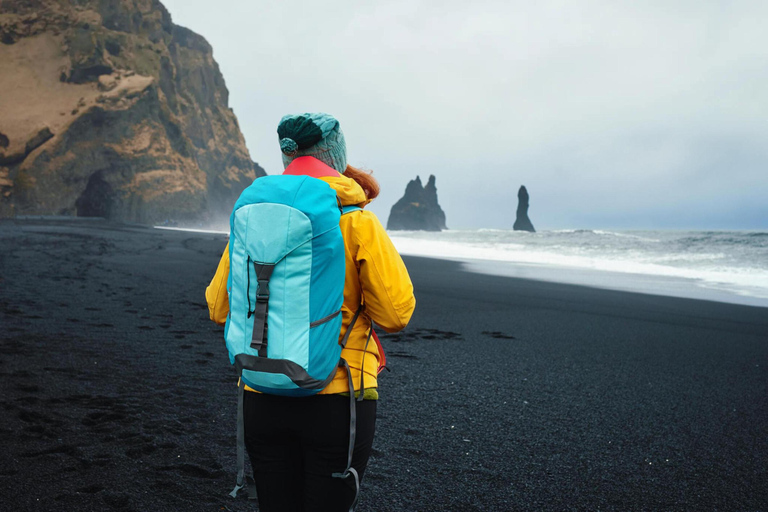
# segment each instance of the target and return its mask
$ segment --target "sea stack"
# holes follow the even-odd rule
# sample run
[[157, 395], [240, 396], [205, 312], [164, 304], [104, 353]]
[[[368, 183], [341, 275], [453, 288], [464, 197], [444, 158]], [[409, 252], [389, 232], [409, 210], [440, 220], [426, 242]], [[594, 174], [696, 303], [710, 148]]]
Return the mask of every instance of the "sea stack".
[[438, 203], [437, 194], [434, 175], [430, 175], [427, 185], [423, 187], [419, 176], [408, 183], [403, 197], [392, 207], [387, 226], [388, 230], [411, 230], [440, 231], [446, 228], [445, 214]]
[[536, 232], [528, 216], [529, 200], [529, 196], [525, 186], [521, 186], [518, 192], [518, 204], [516, 218], [513, 228], [515, 230], [534, 232]]
[[27, 215], [99, 216], [119, 221], [154, 223], [166, 221], [199, 222], [227, 216], [240, 192], [264, 171], [251, 160], [235, 115], [228, 105], [228, 91], [208, 43], [201, 35], [174, 24], [169, 13], [159, 1], [41, 0], [3, 0], [0, 29], [0, 217]]

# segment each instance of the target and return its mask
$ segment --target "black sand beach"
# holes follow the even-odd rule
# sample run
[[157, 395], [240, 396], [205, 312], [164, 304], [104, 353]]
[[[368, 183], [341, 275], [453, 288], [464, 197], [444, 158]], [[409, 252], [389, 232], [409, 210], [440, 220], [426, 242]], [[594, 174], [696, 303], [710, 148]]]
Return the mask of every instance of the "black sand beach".
[[[417, 310], [406, 332], [382, 337], [392, 372], [382, 374], [377, 438], [361, 496], [359, 511], [656, 510], [768, 510], [768, 309], [637, 294], [466, 273], [457, 263], [419, 258], [405, 258], [417, 291]], [[95, 221], [0, 220], [0, 510], [236, 511], [257, 510], [255, 503], [226, 496], [234, 484], [236, 386], [219, 328], [208, 320], [203, 294], [225, 243], [224, 236], [161, 230]]]

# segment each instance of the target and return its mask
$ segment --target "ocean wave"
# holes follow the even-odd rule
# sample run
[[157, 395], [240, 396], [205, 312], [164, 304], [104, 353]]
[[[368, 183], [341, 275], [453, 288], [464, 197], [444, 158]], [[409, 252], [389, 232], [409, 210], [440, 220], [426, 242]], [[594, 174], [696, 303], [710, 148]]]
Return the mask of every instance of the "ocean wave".
[[768, 248], [768, 233], [729, 233], [717, 232], [714, 234], [707, 234], [703, 233], [682, 237], [676, 242], [686, 247], [699, 246], [708, 246], [731, 247], [743, 246], [759, 248]]
[[588, 229], [574, 229], [570, 230], [562, 230], [548, 231], [551, 233], [574, 234], [595, 234], [595, 231]]
[[579, 235], [585, 235], [590, 236], [594, 235], [598, 237], [612, 237], [632, 239], [656, 243], [662, 241], [655, 238], [650, 238], [630, 233], [625, 233], [596, 229], [595, 230], [589, 229], [563, 229], [561, 230], [554, 230], [542, 231], [543, 234], [556, 235], [564, 235], [568, 236]]
[[644, 237], [638, 235], [626, 233], [622, 233], [609, 231], [599, 230], [594, 230], [594, 233], [601, 235], [610, 236], [640, 240], [645, 241], [656, 243], [661, 242], [661, 240], [652, 238]]
[[587, 270], [696, 280], [704, 286], [726, 288], [736, 293], [768, 297], [768, 253], [757, 244], [744, 244], [745, 236], [740, 233], [720, 233], [719, 243], [703, 242], [711, 238], [700, 233], [678, 232], [619, 233], [601, 230], [572, 230], [568, 232], [543, 232], [547, 236], [535, 238], [509, 237], [503, 234], [488, 232], [468, 232], [458, 237], [443, 235], [424, 237], [414, 236], [402, 237], [392, 234], [393, 243], [402, 253], [447, 259], [496, 261], [528, 265], [538, 265]]

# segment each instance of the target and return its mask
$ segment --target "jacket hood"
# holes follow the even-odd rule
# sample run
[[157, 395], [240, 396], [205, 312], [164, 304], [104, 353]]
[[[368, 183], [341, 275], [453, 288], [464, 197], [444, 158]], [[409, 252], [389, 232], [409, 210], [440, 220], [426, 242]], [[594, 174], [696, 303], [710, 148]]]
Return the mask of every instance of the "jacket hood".
[[352, 179], [342, 175], [318, 178], [329, 184], [336, 192], [343, 206], [354, 205], [358, 206], [362, 208], [370, 202], [367, 198], [363, 189], [357, 182]]

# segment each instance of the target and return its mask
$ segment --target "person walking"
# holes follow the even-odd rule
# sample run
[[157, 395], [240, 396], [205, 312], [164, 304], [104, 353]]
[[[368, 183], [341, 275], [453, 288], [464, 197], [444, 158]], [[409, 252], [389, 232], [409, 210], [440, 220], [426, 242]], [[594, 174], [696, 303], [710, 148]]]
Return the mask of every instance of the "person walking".
[[[362, 481], [373, 443], [378, 395], [377, 377], [384, 355], [373, 330], [373, 323], [386, 332], [396, 332], [406, 328], [415, 307], [413, 287], [405, 265], [375, 214], [364, 209], [379, 194], [379, 185], [373, 176], [348, 164], [345, 139], [338, 121], [324, 112], [284, 116], [277, 129], [286, 175], [308, 176], [324, 181], [335, 191], [341, 206], [355, 206], [359, 208], [342, 215], [339, 223], [344, 244], [345, 272], [340, 339], [349, 334], [340, 356], [348, 362], [356, 399], [355, 441], [351, 466]], [[353, 509], [357, 499], [357, 486], [354, 478], [337, 478], [348, 464], [350, 431], [349, 378], [346, 369], [339, 367], [329, 384], [317, 394], [304, 397], [289, 397], [257, 392], [246, 386], [243, 401], [244, 441], [252, 466], [260, 510], [264, 512], [311, 511], [345, 512]], [[222, 326], [226, 321], [229, 310], [227, 286], [229, 271], [229, 249], [227, 245], [206, 294], [211, 319]]]

